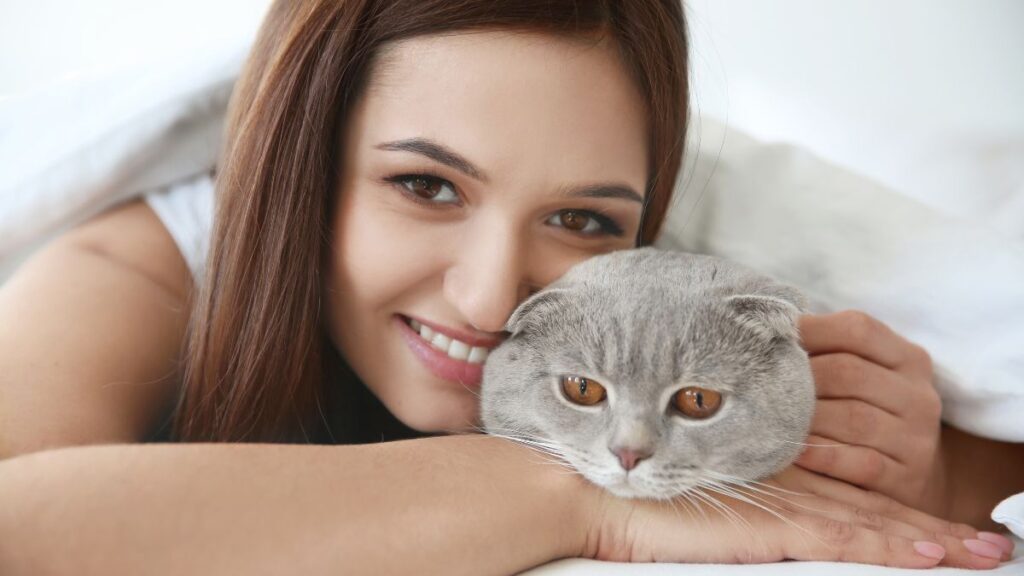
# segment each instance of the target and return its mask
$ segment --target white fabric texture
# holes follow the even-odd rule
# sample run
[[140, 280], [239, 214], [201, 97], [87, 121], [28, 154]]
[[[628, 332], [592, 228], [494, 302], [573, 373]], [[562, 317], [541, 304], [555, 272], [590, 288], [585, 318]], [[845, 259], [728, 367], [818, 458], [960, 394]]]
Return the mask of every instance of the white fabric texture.
[[144, 199], [157, 215], [173, 238], [189, 268], [195, 283], [199, 284], [204, 276], [206, 259], [211, 236], [214, 210], [214, 183], [210, 173], [202, 173], [197, 176], [153, 192], [147, 194]]
[[48, 239], [118, 203], [211, 169], [219, 149], [228, 98], [249, 46], [247, 42], [238, 42], [203, 53], [198, 45], [194, 57], [183, 57], [182, 52], [145, 59], [131, 65], [73, 79], [46, 90], [0, 98], [0, 218], [0, 283], [18, 263]]
[[944, 401], [944, 419], [969, 432], [1002, 440], [1024, 442], [1024, 291], [1024, 246], [975, 222], [962, 221], [903, 196], [865, 178], [829, 164], [793, 146], [763, 144], [710, 119], [704, 119], [693, 137], [689, 166], [681, 177], [679, 192], [657, 246], [713, 254], [738, 261], [806, 291], [817, 313], [860, 308], [930, 351], [936, 371], [936, 385]]
[[994, 521], [1004, 525], [1014, 533], [1019, 539], [1024, 539], [1024, 492], [1010, 497], [1002, 501], [993, 511], [991, 516]]

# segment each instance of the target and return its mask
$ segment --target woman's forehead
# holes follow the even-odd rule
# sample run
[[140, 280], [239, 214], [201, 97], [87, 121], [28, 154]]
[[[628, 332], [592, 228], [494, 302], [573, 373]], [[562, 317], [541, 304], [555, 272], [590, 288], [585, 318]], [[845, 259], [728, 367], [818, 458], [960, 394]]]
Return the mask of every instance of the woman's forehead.
[[440, 142], [464, 155], [475, 165], [483, 167], [497, 179], [508, 182], [524, 174], [558, 180], [623, 180], [643, 193], [648, 167], [647, 113], [643, 98], [615, 51], [608, 43], [583, 44], [579, 41], [535, 33], [490, 31], [418, 37], [391, 44], [378, 60], [363, 98], [355, 110], [349, 142], [365, 150], [382, 143], [422, 137]]

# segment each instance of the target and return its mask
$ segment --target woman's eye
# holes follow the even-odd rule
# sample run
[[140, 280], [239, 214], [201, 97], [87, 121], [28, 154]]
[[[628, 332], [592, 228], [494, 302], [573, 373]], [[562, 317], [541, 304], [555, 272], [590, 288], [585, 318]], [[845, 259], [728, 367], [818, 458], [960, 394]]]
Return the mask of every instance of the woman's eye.
[[[428, 174], [405, 174], [385, 178], [386, 181], [400, 187], [401, 191], [412, 200], [422, 204], [460, 204], [460, 198], [452, 183], [442, 178]], [[612, 219], [593, 211], [569, 209], [559, 211], [551, 216], [545, 223], [564, 228], [579, 235], [594, 237], [607, 236], [623, 236], [623, 230]]]
[[390, 177], [385, 179], [399, 186], [417, 202], [437, 204], [455, 204], [459, 203], [459, 197], [451, 183], [445, 179], [425, 174], [410, 174]]
[[599, 236], [604, 235], [621, 236], [624, 232], [613, 220], [594, 212], [579, 210], [562, 210], [548, 219], [547, 223], [567, 229], [585, 236]]
[[561, 383], [562, 392], [568, 400], [576, 404], [587, 406], [596, 405], [605, 399], [606, 395], [605, 389], [601, 384], [594, 380], [577, 376], [561, 376]]
[[695, 419], [705, 419], [715, 414], [721, 406], [722, 400], [721, 394], [713, 390], [697, 387], [687, 387], [676, 393], [672, 399], [675, 409], [688, 417]]

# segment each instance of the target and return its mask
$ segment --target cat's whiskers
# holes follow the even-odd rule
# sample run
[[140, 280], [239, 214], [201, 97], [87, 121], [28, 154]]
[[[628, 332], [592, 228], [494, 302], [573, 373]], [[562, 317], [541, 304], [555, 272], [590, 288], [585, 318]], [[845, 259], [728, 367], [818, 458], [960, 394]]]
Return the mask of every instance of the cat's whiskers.
[[481, 395], [475, 388], [468, 385], [460, 381], [459, 384], [467, 391], [475, 396], [479, 400], [483, 399]]
[[[760, 532], [754, 528], [752, 524], [741, 514], [738, 511], [732, 510], [738, 517], [742, 519], [744, 524], [748, 530], [747, 530], [759, 544], [763, 553], [763, 557], [770, 557], [770, 548]], [[704, 487], [714, 492], [742, 501], [748, 501], [743, 498], [723, 492], [716, 487], [702, 482]], [[709, 495], [710, 499], [717, 501], [730, 510], [733, 509], [726, 502], [717, 500]], [[756, 502], [751, 504], [757, 506]]]
[[845, 444], [839, 443], [826, 444], [822, 443], [815, 443], [799, 442], [788, 440], [775, 440], [775, 442], [780, 443], [784, 443], [791, 444], [808, 447], [821, 447], [834, 448], [846, 446]]
[[[765, 505], [776, 509], [786, 513], [787, 509], [775, 502], [768, 499], [757, 493], [758, 491], [744, 485], [726, 482], [722, 485], [729, 489]], [[786, 503], [793, 503], [776, 495], [768, 494]]]
[[768, 490], [772, 490], [796, 496], [812, 496], [808, 493], [789, 490], [778, 486], [753, 480], [749, 480], [744, 478], [715, 471], [704, 469], [704, 473], [719, 480], [748, 485], [753, 485], [761, 487]]
[[732, 486], [737, 489], [742, 488], [749, 490], [755, 491], [765, 496], [773, 497], [789, 505], [813, 512], [820, 513], [824, 513], [825, 511], [796, 501], [751, 485], [754, 484], [798, 497], [809, 497], [814, 495], [807, 493], [790, 491], [783, 488], [759, 482], [747, 480], [737, 477], [708, 470], [708, 475], [720, 477], [720, 481]]
[[714, 531], [716, 530], [714, 523], [708, 515], [706, 511], [715, 512], [727, 518], [730, 522], [734, 522], [727, 517], [715, 503], [708, 500], [714, 500], [698, 488], [694, 488], [687, 492], [688, 496], [695, 505], [707, 522], [710, 529]]
[[[797, 497], [811, 497], [813, 494], [788, 490], [780, 487], [751, 480], [747, 480], [737, 477], [708, 470], [707, 473], [712, 476], [718, 476], [721, 482], [737, 487], [742, 487], [776, 499], [789, 505], [809, 511], [819, 513], [825, 512], [822, 510], [797, 501], [793, 498], [789, 498], [769, 491], [774, 490], [789, 495]], [[763, 491], [760, 487], [767, 489]]]
[[563, 469], [563, 473], [569, 475], [581, 475], [580, 471], [569, 462], [568, 452], [572, 450], [565, 446], [557, 444], [550, 440], [528, 432], [511, 428], [504, 428], [488, 430], [479, 427], [475, 427], [483, 432], [495, 437], [511, 440], [524, 445], [545, 456], [550, 456], [555, 458], [545, 458], [543, 464], [555, 465]]
[[728, 495], [718, 490], [711, 484], [701, 481], [698, 484], [695, 490], [705, 495], [718, 506], [720, 506], [734, 515], [743, 522], [743, 524], [753, 530], [752, 526], [744, 516], [730, 506], [724, 501], [713, 497], [708, 491], [724, 495]]
[[810, 510], [810, 508], [791, 499], [782, 496], [747, 484], [742, 482], [726, 481], [722, 481], [726, 484], [739, 491], [768, 505], [775, 506], [779, 506], [775, 502], [769, 501], [765, 498], [773, 498], [786, 504]]
[[759, 535], [750, 522], [741, 514], [735, 510], [726, 503], [705, 492], [700, 486], [693, 488], [693, 494], [709, 505], [714, 509], [719, 511], [726, 520], [732, 525], [749, 534], [755, 539], [760, 539]]
[[830, 546], [826, 542], [810, 531], [787, 517], [753, 500], [720, 482], [710, 479], [701, 483], [702, 486], [723, 495], [740, 500], [765, 511], [792, 526], [825, 546]]
[[[774, 510], [766, 505], [754, 500], [750, 496], [739, 491], [734, 487], [722, 482], [711, 479], [699, 481], [701, 487], [725, 496], [739, 500], [762, 509], [782, 519], [782, 516]], [[777, 505], [771, 503], [772, 508], [777, 508], [783, 512], [787, 511]]]
[[[686, 501], [680, 500], [674, 498], [667, 500], [672, 507], [675, 512], [677, 517], [681, 519], [681, 515], [679, 513], [678, 506], [681, 506], [686, 512], [689, 517], [692, 521], [696, 522], [697, 520], [696, 516], [694, 515], [686, 504]], [[705, 521], [707, 520], [705, 516]]]
[[710, 519], [708, 518], [706, 513], [703, 509], [691, 494], [691, 490], [688, 488], [677, 495], [683, 498], [695, 508], [702, 517], [705, 523], [709, 526], [711, 525]]

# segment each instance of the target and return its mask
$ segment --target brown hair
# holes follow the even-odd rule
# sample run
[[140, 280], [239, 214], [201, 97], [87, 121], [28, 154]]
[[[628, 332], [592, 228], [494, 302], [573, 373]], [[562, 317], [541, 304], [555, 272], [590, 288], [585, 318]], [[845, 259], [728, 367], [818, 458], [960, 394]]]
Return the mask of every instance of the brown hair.
[[355, 376], [330, 359], [335, 353], [320, 323], [321, 271], [326, 254], [340, 151], [339, 140], [351, 107], [366, 85], [375, 57], [386, 43], [421, 35], [460, 30], [504, 28], [581, 37], [609, 33], [648, 105], [651, 156], [643, 216], [636, 244], [647, 245], [658, 235], [680, 167], [687, 125], [688, 95], [687, 37], [681, 0], [513, 0], [500, 2], [460, 0], [277, 0], [271, 7], [233, 93], [216, 183], [216, 214], [206, 275], [196, 299], [185, 348], [184, 381], [174, 415], [171, 438], [182, 441], [314, 442], [323, 437], [324, 416], [321, 407], [326, 382]]

